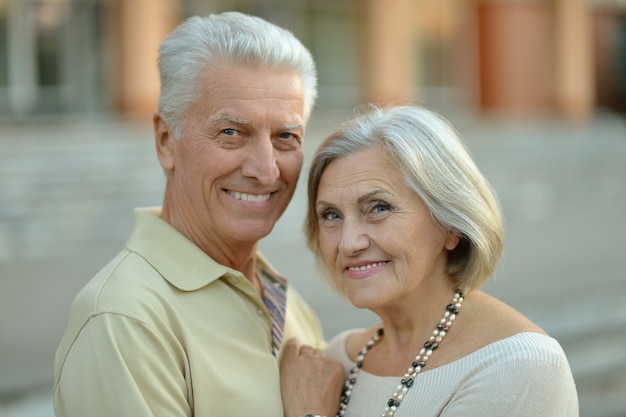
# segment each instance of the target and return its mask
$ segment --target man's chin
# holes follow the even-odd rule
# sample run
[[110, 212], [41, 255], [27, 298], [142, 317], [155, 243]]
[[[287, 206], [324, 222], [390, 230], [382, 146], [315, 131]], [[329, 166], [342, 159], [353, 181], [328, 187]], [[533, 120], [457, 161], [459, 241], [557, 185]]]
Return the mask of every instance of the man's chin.
[[257, 225], [251, 224], [247, 227], [245, 226], [245, 222], [240, 229], [237, 234], [238, 239], [242, 241], [249, 242], [257, 242], [262, 239], [268, 236], [272, 232], [274, 224], [270, 225]]

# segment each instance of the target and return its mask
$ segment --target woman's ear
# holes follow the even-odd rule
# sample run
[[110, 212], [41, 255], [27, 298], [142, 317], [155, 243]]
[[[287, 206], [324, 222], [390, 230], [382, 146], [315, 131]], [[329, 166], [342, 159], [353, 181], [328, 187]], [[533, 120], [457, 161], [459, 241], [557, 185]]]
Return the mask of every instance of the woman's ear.
[[174, 169], [174, 160], [175, 144], [176, 138], [163, 118], [160, 113], [155, 113], [153, 116], [153, 126], [156, 149], [158, 158], [162, 167], [166, 171], [170, 171]]
[[445, 244], [445, 248], [450, 251], [454, 250], [458, 245], [460, 241], [460, 237], [457, 233], [449, 231], [447, 233]]

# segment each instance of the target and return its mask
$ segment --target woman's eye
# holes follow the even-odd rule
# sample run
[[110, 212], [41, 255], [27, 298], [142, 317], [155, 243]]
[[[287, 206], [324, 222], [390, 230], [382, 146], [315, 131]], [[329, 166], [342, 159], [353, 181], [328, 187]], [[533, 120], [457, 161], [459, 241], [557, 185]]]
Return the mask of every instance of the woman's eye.
[[382, 201], [377, 201], [372, 204], [371, 208], [371, 212], [375, 213], [376, 214], [386, 212], [390, 210], [391, 210], [391, 206], [389, 204]]
[[236, 130], [228, 128], [229, 129], [224, 129], [223, 132], [225, 134], [231, 136], [236, 134]]
[[335, 211], [331, 210], [327, 210], [323, 211], [318, 214], [320, 218], [321, 219], [325, 221], [331, 221], [336, 219], [339, 217], [337, 213]]

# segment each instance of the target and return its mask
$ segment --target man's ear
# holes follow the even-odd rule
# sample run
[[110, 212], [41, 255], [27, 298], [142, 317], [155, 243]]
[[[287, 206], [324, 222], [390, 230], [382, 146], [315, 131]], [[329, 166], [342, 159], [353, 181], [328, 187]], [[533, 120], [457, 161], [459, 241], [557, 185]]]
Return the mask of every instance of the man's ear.
[[162, 167], [165, 171], [170, 171], [174, 169], [174, 160], [175, 144], [176, 138], [163, 118], [160, 113], [155, 113], [153, 116], [153, 125], [156, 149], [159, 161]]

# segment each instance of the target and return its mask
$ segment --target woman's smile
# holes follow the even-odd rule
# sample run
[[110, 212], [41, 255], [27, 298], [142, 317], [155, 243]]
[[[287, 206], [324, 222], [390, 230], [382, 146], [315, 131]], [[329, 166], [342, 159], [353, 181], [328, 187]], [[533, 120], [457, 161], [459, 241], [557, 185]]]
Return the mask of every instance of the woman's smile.
[[365, 262], [361, 262], [357, 264], [353, 264], [346, 266], [345, 271], [348, 278], [355, 279], [361, 279], [369, 277], [379, 272], [386, 267], [389, 261], [377, 261], [375, 262], [367, 261]]

